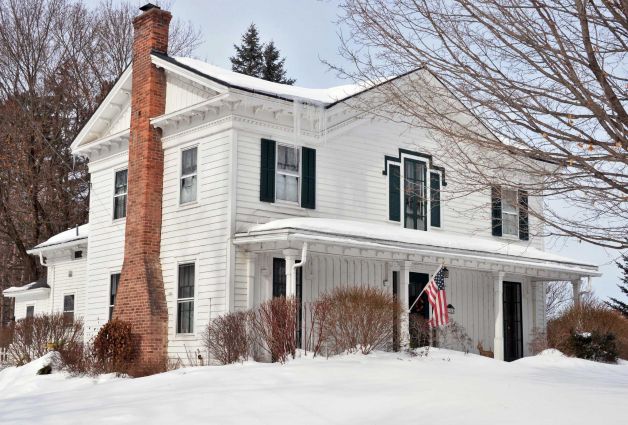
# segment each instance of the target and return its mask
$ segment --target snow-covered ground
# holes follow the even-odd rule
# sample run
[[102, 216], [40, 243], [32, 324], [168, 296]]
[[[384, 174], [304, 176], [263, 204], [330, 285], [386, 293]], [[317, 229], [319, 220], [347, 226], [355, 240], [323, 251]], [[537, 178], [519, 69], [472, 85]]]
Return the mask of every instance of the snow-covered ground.
[[367, 356], [350, 355], [327, 359], [300, 358], [285, 365], [252, 363], [227, 366], [187, 368], [142, 379], [126, 379], [107, 376], [96, 378], [72, 378], [60, 373], [36, 377], [35, 372], [45, 362], [40, 360], [21, 368], [8, 368], [0, 373], [0, 424], [149, 424], [153, 425], [232, 424], [406, 424], [614, 424], [625, 423], [628, 415], [628, 363], [608, 365], [563, 357], [556, 351], [510, 363], [444, 350], [431, 350], [429, 357], [411, 357], [405, 354], [375, 353]]

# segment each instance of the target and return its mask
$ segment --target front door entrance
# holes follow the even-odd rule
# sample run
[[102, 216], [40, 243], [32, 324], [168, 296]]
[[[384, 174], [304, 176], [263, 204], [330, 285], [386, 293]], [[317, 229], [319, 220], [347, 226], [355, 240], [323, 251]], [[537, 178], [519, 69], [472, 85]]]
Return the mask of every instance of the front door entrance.
[[513, 361], [523, 357], [522, 320], [521, 289], [521, 284], [518, 282], [509, 282], [503, 281], [503, 300], [504, 358], [505, 361]]
[[[286, 297], [286, 262], [284, 258], [273, 258], [272, 294], [273, 298], [282, 297]], [[298, 304], [296, 337], [297, 348], [301, 348], [302, 336], [302, 267], [296, 269], [296, 299]]]
[[427, 320], [429, 320], [429, 305], [427, 295], [424, 291], [420, 298], [414, 305], [415, 300], [429, 281], [429, 274], [409, 272], [409, 286], [408, 290], [409, 302], [408, 308], [414, 304], [409, 314], [410, 330], [410, 347], [413, 348], [429, 345], [429, 334], [427, 331]]

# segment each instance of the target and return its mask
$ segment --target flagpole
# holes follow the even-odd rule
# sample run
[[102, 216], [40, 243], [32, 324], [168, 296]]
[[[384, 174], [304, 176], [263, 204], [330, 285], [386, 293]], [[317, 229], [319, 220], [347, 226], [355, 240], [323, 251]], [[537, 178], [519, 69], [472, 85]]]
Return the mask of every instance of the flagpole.
[[[407, 312], [410, 313], [412, 309], [416, 304], [420, 298], [421, 296], [425, 291], [429, 284], [429, 283], [432, 279], [431, 278], [416, 298], [412, 305], [410, 307]], [[444, 263], [440, 265], [434, 273], [433, 276], [434, 276], [444, 267]]]

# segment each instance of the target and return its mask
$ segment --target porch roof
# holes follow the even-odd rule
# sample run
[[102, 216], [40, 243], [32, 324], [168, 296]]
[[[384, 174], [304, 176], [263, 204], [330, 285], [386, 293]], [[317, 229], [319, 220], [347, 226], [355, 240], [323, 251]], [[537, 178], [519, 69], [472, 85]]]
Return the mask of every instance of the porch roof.
[[235, 244], [242, 245], [278, 241], [307, 241], [319, 243], [396, 252], [406, 252], [450, 259], [462, 259], [530, 268], [536, 268], [585, 276], [601, 276], [596, 265], [572, 259], [540, 250], [520, 241], [501, 239], [500, 240], [435, 231], [426, 232], [403, 228], [393, 224], [365, 222], [322, 218], [290, 218], [271, 221], [265, 224], [253, 225], [248, 231], [235, 234]]

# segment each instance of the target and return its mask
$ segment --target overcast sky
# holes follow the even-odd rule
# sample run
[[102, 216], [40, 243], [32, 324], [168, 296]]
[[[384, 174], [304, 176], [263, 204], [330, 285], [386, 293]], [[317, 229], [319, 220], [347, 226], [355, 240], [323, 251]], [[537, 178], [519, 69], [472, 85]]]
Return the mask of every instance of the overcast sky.
[[[205, 1], [175, 0], [170, 8], [174, 18], [188, 21], [201, 28], [206, 42], [197, 51], [196, 56], [212, 64], [230, 69], [229, 57], [233, 54], [233, 43], [239, 43], [242, 34], [253, 21], [258, 28], [262, 42], [273, 40], [286, 58], [288, 76], [297, 80], [296, 85], [315, 88], [328, 87], [345, 83], [319, 60], [325, 59], [335, 63], [344, 64], [338, 53], [338, 26], [336, 22], [339, 11], [334, 0], [209, 0]], [[619, 281], [619, 271], [612, 261], [619, 253], [575, 241], [563, 240], [546, 242], [548, 250], [567, 256], [599, 265], [604, 275], [593, 280], [593, 288], [600, 297], [614, 296], [621, 297], [616, 285]], [[92, 4], [97, 4], [97, 0], [87, 0]], [[146, 2], [138, 1], [138, 7]]]

